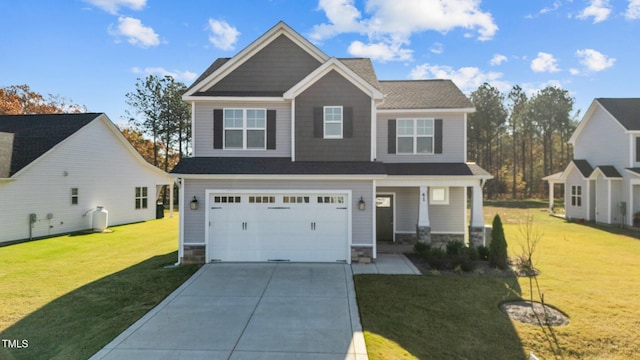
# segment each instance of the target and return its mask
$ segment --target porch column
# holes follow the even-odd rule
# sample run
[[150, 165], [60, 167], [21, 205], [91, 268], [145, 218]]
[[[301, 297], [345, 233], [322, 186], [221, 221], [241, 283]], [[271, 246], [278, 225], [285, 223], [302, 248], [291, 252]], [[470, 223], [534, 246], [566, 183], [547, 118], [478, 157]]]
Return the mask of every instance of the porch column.
[[549, 181], [549, 208], [548, 212], [551, 214], [555, 213], [554, 212], [553, 210], [554, 204], [554, 193], [555, 183], [551, 181]]
[[470, 246], [488, 246], [485, 242], [484, 229], [483, 204], [483, 193], [481, 184], [472, 186], [472, 197], [471, 220], [469, 231], [469, 238]]
[[428, 200], [428, 186], [420, 186], [419, 199], [418, 219], [417, 230], [417, 240], [418, 242], [430, 244], [431, 242], [431, 231], [429, 215]]
[[173, 216], [174, 210], [173, 206], [174, 202], [174, 182], [173, 180], [170, 184], [170, 208], [169, 217], [172, 218]]

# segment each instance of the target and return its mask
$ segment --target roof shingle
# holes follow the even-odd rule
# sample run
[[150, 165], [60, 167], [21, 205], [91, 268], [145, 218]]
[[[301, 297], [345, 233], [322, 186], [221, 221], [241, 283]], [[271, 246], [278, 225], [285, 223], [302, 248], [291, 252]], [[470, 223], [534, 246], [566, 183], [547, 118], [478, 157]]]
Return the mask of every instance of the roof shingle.
[[597, 98], [596, 100], [628, 130], [640, 130], [640, 98]]
[[475, 108], [471, 102], [459, 89], [451, 80], [438, 80], [414, 80], [392, 81], [380, 81], [381, 89], [385, 96], [384, 102], [377, 109], [462, 109]]

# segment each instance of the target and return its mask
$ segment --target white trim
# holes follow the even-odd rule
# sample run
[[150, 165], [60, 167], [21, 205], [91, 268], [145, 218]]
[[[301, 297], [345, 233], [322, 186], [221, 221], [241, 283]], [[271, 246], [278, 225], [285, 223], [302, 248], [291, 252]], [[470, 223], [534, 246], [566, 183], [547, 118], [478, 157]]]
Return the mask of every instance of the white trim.
[[[267, 114], [268, 110], [265, 108], [251, 108], [245, 107], [237, 108], [230, 107], [222, 109], [223, 113], [223, 123], [222, 127], [223, 133], [223, 137], [222, 141], [223, 145], [222, 151], [263, 151], [267, 150], [267, 118], [268, 118]], [[230, 131], [242, 131], [242, 148], [227, 148], [226, 143], [226, 134], [227, 130], [226, 125], [226, 114], [227, 110], [232, 111], [242, 111], [242, 128], [229, 128]], [[247, 128], [248, 116], [248, 111], [264, 111], [264, 128]], [[248, 148], [248, 133], [250, 130], [259, 131], [263, 131], [264, 133], [263, 137], [264, 143], [264, 148]]]
[[355, 175], [351, 174], [337, 175], [315, 175], [277, 174], [273, 175], [261, 174], [245, 174], [229, 175], [222, 174], [218, 175], [212, 174], [183, 174], [171, 173], [170, 176], [175, 177], [193, 179], [222, 180], [224, 179], [229, 180], [292, 180], [366, 180], [382, 179], [386, 175]]
[[217, 69], [193, 87], [183, 95], [183, 99], [188, 99], [190, 96], [204, 88], [210, 88], [234, 70], [253, 57], [258, 52], [266, 47], [281, 35], [284, 35], [322, 64], [330, 58], [318, 48], [306, 39], [301, 36], [285, 23], [281, 21], [251, 43], [231, 59]]
[[627, 166], [631, 168], [634, 167], [634, 162], [638, 159], [635, 159], [634, 152], [635, 145], [633, 140], [635, 136], [633, 135], [635, 134], [629, 134], [629, 166]]
[[296, 144], [295, 127], [295, 118], [296, 120], [295, 111], [295, 99], [292, 99], [291, 104], [291, 161], [295, 163], [295, 157], [296, 153], [295, 148]]
[[612, 183], [608, 178], [607, 181], [607, 191], [607, 223], [609, 224], [613, 223], [611, 218], [612, 214], [611, 204], [612, 200]]
[[[377, 242], [376, 240], [377, 236], [376, 217], [376, 215], [377, 217], [375, 203], [374, 206], [372, 206], [372, 237], [371, 241], [373, 249], [372, 254], [373, 258], [376, 259], [377, 257]], [[372, 180], [372, 198], [375, 202], [376, 192], [377, 187], [376, 180]]]
[[623, 131], [628, 132], [628, 130], [603, 106], [595, 99], [594, 99], [588, 109], [584, 116], [574, 131], [568, 142], [570, 144], [575, 146], [575, 142], [577, 141], [580, 134], [586, 126], [589, 121], [593, 118], [593, 114], [599, 105], [603, 111], [611, 117], [617, 125], [621, 127]]
[[459, 232], [461, 231], [432, 231], [431, 234], [441, 235], [442, 234], [448, 234], [463, 235], [467, 233], [465, 231]]
[[464, 140], [463, 147], [464, 163], [468, 162], [468, 150], [467, 145], [468, 147], [468, 142], [467, 135], [468, 137], [467, 130], [468, 115], [465, 111], [464, 115], [463, 124], [463, 132]]
[[307, 89], [316, 82], [322, 78], [332, 70], [334, 70], [361, 90], [361, 91], [374, 99], [384, 99], [384, 94], [363, 79], [336, 58], [331, 58], [326, 62], [304, 78], [290, 89], [283, 94], [284, 100], [292, 99], [296, 97]]
[[347, 210], [347, 247], [345, 257], [347, 264], [351, 264], [352, 232], [352, 215], [353, 205], [352, 190], [327, 190], [323, 189], [319, 190], [299, 190], [289, 189], [285, 190], [269, 189], [205, 189], [205, 198], [205, 217], [204, 221], [205, 229], [205, 263], [211, 259], [209, 241], [210, 243], [210, 211], [211, 207], [210, 200], [212, 194], [250, 194], [254, 193], [271, 194], [337, 194], [346, 196], [345, 203]]
[[216, 101], [223, 102], [221, 101], [230, 102], [285, 102], [286, 100], [282, 97], [251, 97], [229, 96], [228, 97], [222, 96], [184, 96], [181, 98], [185, 101]]
[[[435, 154], [435, 118], [425, 118], [415, 117], [413, 118], [397, 118], [395, 124], [396, 122], [396, 155], [400, 156], [411, 155], [431, 155]], [[413, 140], [412, 141], [413, 148], [411, 153], [405, 152], [399, 152], [399, 138], [409, 138], [410, 136]], [[431, 122], [431, 127], [432, 131], [431, 135], [418, 135], [418, 128], [417, 124], [419, 120], [427, 121]], [[400, 121], [411, 121], [413, 124], [413, 135], [400, 135], [399, 132]], [[417, 152], [418, 144], [418, 138], [428, 138], [431, 137], [431, 147], [430, 151], [426, 152]]]
[[417, 187], [426, 185], [431, 186], [443, 186], [454, 187], [477, 186], [479, 181], [483, 177], [468, 176], [464, 177], [448, 176], [442, 176], [438, 177], [432, 176], [431, 177], [425, 176], [406, 176], [402, 177], [396, 176], [391, 176], [377, 181], [378, 186], [383, 187]]
[[[377, 212], [377, 207], [375, 203], [377, 196], [392, 196], [392, 210], [393, 221], [392, 240], [394, 244], [396, 241], [396, 226], [397, 222], [396, 209], [396, 201], [397, 199], [396, 192], [376, 192], [374, 198], [374, 202], [373, 206]], [[373, 240], [377, 242], [377, 226], [376, 219], [374, 216], [374, 227], [376, 230], [374, 233], [376, 235]]]
[[377, 157], [377, 120], [376, 107], [375, 100], [371, 98], [371, 150], [370, 161], [375, 161]]
[[196, 150], [194, 138], [195, 131], [196, 107], [196, 103], [192, 101], [191, 104], [191, 140], [192, 156], [196, 157]]
[[[449, 187], [447, 186], [429, 186], [429, 205], [449, 205]], [[443, 189], [445, 192], [444, 197], [446, 198], [443, 200], [434, 200], [433, 197], [433, 190], [436, 189]]]
[[474, 108], [466, 108], [446, 109], [448, 108], [442, 109], [435, 108], [433, 109], [377, 109], [377, 112], [381, 114], [390, 114], [397, 113], [401, 114], [412, 113], [458, 113], [462, 112], [466, 114], [469, 113], [473, 113], [477, 110]]
[[184, 204], [186, 200], [184, 197], [185, 179], [180, 179], [179, 183], [179, 199], [180, 197], [179, 206], [179, 225], [178, 234], [179, 238], [178, 257], [178, 262], [181, 263], [184, 256], [184, 227], [185, 215], [184, 208], [185, 210]]

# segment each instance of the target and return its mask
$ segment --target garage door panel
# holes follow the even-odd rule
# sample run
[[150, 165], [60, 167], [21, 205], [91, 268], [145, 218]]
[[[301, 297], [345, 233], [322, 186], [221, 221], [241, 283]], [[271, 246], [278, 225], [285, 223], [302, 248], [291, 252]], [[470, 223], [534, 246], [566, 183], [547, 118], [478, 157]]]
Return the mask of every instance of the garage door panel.
[[212, 194], [210, 200], [212, 205], [209, 216], [211, 226], [209, 234], [210, 259], [224, 261], [267, 261], [274, 260], [335, 262], [348, 260], [348, 211], [346, 207], [347, 194], [239, 194]]

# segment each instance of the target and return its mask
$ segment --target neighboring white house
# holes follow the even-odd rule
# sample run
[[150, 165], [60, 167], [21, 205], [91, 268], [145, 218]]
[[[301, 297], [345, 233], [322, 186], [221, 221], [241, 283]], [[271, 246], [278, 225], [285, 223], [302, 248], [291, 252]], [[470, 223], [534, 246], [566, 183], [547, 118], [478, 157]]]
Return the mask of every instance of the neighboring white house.
[[569, 141], [574, 148], [574, 159], [564, 171], [544, 178], [550, 183], [550, 199], [553, 199], [553, 184], [562, 184], [565, 188], [565, 196], [564, 205], [567, 218], [607, 224], [624, 224], [628, 226], [640, 226], [640, 98], [597, 98], [592, 103]]
[[108, 211], [108, 225], [114, 225], [148, 220], [156, 218], [156, 201], [158, 189], [165, 184], [173, 188], [173, 180], [163, 171], [146, 162], [131, 145], [105, 114], [95, 113], [79, 114], [0, 115], [0, 244], [15, 241], [73, 232], [92, 228], [92, 212], [100, 205]]

